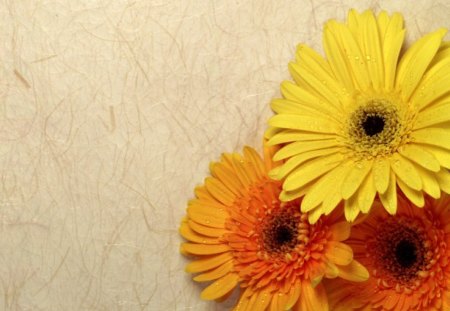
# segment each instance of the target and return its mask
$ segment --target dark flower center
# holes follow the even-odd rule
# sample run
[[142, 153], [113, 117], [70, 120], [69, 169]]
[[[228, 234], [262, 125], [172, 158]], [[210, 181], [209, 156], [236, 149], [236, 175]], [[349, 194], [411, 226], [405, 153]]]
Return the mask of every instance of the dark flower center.
[[420, 227], [402, 220], [402, 221], [393, 218], [388, 220], [384, 220], [378, 227], [376, 236], [369, 240], [367, 247], [367, 251], [373, 254], [378, 266], [399, 282], [404, 284], [412, 282], [417, 276], [417, 273], [425, 267], [427, 262], [426, 255], [428, 251], [425, 245], [426, 238], [423, 231], [419, 229]]
[[384, 128], [385, 122], [384, 118], [382, 116], [376, 115], [367, 115], [365, 119], [361, 124], [366, 135], [371, 136], [373, 136], [382, 132]]
[[414, 265], [418, 258], [417, 254], [418, 250], [416, 246], [412, 241], [406, 240], [402, 240], [396, 245], [395, 252], [395, 256], [398, 263], [398, 264], [404, 268], [408, 268]]
[[292, 215], [290, 213], [282, 211], [278, 213], [270, 215], [265, 223], [264, 223], [262, 231], [262, 240], [265, 250], [271, 253], [284, 253], [294, 249], [298, 242], [297, 238], [298, 234], [298, 226], [301, 221], [300, 216]]
[[274, 233], [274, 241], [280, 245], [289, 244], [292, 240], [294, 236], [295, 233], [293, 232], [292, 228], [285, 225], [282, 225], [275, 228]]

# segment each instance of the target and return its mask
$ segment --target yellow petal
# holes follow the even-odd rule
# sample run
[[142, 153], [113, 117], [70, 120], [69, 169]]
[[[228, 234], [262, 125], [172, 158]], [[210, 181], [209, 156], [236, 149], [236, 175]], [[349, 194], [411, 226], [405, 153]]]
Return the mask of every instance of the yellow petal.
[[399, 153], [403, 156], [414, 162], [431, 171], [436, 172], [440, 170], [440, 165], [437, 159], [430, 153], [424, 149], [415, 144], [408, 144], [399, 149]]
[[326, 139], [328, 140], [308, 141], [300, 141], [289, 144], [283, 147], [274, 155], [273, 160], [275, 161], [279, 161], [290, 157], [296, 155], [310, 151], [315, 150], [327, 149], [337, 147], [337, 143], [335, 139]]
[[296, 130], [284, 129], [279, 129], [281, 131], [272, 136], [268, 142], [269, 145], [274, 145], [291, 142], [300, 141], [309, 141], [326, 140], [335, 139], [336, 137], [335, 135], [331, 134], [315, 133]]
[[203, 282], [215, 280], [220, 278], [232, 271], [234, 266], [232, 261], [229, 261], [213, 269], [201, 274], [196, 275], [193, 279], [194, 281], [199, 282]]
[[302, 212], [307, 212], [311, 210], [320, 205], [333, 189], [337, 187], [336, 181], [341, 180], [342, 182], [343, 176], [341, 176], [344, 170], [339, 166], [328, 173], [322, 176], [318, 181], [313, 184], [311, 188], [306, 194], [304, 199], [302, 200], [301, 207]]
[[323, 284], [319, 284], [319, 285], [313, 288], [312, 285], [307, 282], [302, 282], [302, 295], [300, 301], [300, 308], [297, 310], [304, 310], [325, 311], [329, 311], [329, 307], [327, 294]]
[[385, 38], [385, 34], [389, 24], [390, 20], [390, 19], [386, 11], [382, 11], [378, 14], [377, 19], [377, 23], [379, 30], [380, 41], [383, 43]]
[[310, 187], [310, 185], [305, 185], [305, 186], [299, 189], [297, 189], [293, 191], [286, 191], [282, 190], [280, 194], [279, 199], [283, 202], [288, 202], [294, 200], [303, 196], [307, 193]]
[[343, 241], [349, 238], [351, 230], [351, 226], [348, 222], [342, 221], [343, 222], [338, 222], [333, 224], [330, 228], [331, 235], [332, 235], [331, 239], [337, 241]]
[[215, 268], [231, 260], [233, 260], [233, 256], [230, 252], [226, 252], [219, 255], [215, 255], [207, 257], [194, 261], [190, 263], [185, 267], [185, 271], [189, 273], [194, 273], [207, 271]]
[[448, 170], [446, 169], [442, 169], [437, 173], [436, 174], [436, 178], [438, 182], [441, 189], [448, 194], [450, 194], [450, 174]]
[[362, 213], [368, 213], [374, 201], [375, 195], [376, 195], [376, 191], [373, 180], [374, 180], [372, 172], [369, 172], [357, 193], [357, 199], [359, 207]]
[[[346, 58], [349, 67], [353, 73], [354, 81], [358, 86], [359, 84], [359, 89], [363, 91], [369, 89], [372, 85], [369, 77], [368, 70], [365, 60], [365, 56], [363, 55], [361, 50], [351, 33], [349, 29], [343, 25], [337, 25], [338, 31], [338, 35], [340, 38], [340, 42], [347, 53], [348, 57]], [[376, 58], [376, 55], [372, 56]]]
[[332, 187], [326, 195], [323, 201], [322, 206], [323, 211], [325, 215], [328, 215], [339, 203], [342, 199], [341, 190], [341, 186], [344, 179], [347, 175], [352, 166], [350, 165], [351, 161], [346, 161], [348, 162], [343, 163], [334, 169], [336, 174], [335, 187]]
[[436, 174], [420, 167], [417, 167], [418, 172], [421, 177], [423, 186], [423, 191], [432, 197], [436, 199], [440, 198], [441, 193], [439, 184], [436, 178]]
[[355, 10], [351, 9], [348, 14], [347, 22], [347, 26], [350, 31], [360, 47], [364, 49], [364, 45], [363, 40], [366, 38], [363, 38], [364, 34], [362, 30], [361, 32], [364, 22], [360, 13]]
[[[399, 55], [402, 47], [405, 35], [405, 29], [403, 29], [403, 17], [399, 13], [394, 13], [390, 19], [385, 32], [382, 38], [383, 46], [383, 53], [385, 73], [385, 88], [388, 92], [393, 89], [394, 84], [397, 71], [397, 67]], [[379, 35], [382, 35], [381, 31]]]
[[197, 243], [182, 243], [181, 245], [181, 249], [183, 253], [187, 253], [195, 255], [210, 255], [222, 253], [230, 250], [229, 246], [225, 244], [213, 245], [208, 245]]
[[363, 13], [363, 31], [364, 35], [362, 36], [364, 40], [363, 44], [365, 55], [365, 59], [369, 73], [370, 78], [373, 86], [376, 91], [381, 90], [382, 86], [384, 89], [384, 68], [382, 52], [381, 47], [380, 37], [378, 31], [378, 27], [372, 11], [369, 10]]
[[415, 142], [432, 145], [436, 146], [450, 150], [450, 146], [449, 131], [444, 129], [438, 128], [427, 128], [429, 129], [418, 130], [414, 131], [411, 135], [412, 140]]
[[390, 164], [388, 160], [384, 158], [379, 158], [374, 161], [373, 169], [373, 173], [374, 183], [376, 190], [380, 193], [384, 193], [387, 189], [389, 184], [390, 168]]
[[290, 72], [293, 77], [297, 76], [304, 81], [304, 85], [307, 85], [310, 92], [314, 92], [314, 95], [319, 98], [314, 104], [313, 108], [320, 110], [321, 113], [330, 117], [336, 119], [336, 116], [340, 111], [338, 107], [341, 105], [336, 97], [336, 89], [332, 90], [329, 86], [329, 83], [336, 85], [335, 80], [326, 75], [319, 69], [312, 72], [306, 69], [302, 65], [290, 62], [289, 67]]
[[416, 90], [411, 98], [411, 101], [415, 107], [419, 110], [424, 110], [431, 105], [437, 100], [444, 95], [450, 91], [450, 88], [448, 84], [448, 81], [450, 77], [450, 56], [431, 67], [424, 75], [421, 81]]
[[[297, 48], [296, 59], [296, 63], [300, 65], [300, 73], [307, 72], [308, 76], [303, 76], [303, 80], [308, 81], [311, 73], [316, 75], [317, 79], [323, 82], [323, 84], [316, 84], [315, 88], [311, 85], [311, 89], [315, 91], [315, 96], [322, 97], [334, 107], [338, 109], [342, 106], [342, 102], [347, 102], [349, 99], [347, 94], [342, 92], [342, 87], [336, 80], [330, 66], [321, 55], [320, 55], [314, 50], [305, 45], [301, 44]], [[340, 97], [334, 95], [340, 93]], [[325, 84], [326, 88], [320, 86]]]
[[422, 191], [418, 191], [410, 188], [409, 186], [402, 182], [402, 180], [398, 179], [397, 178], [397, 183], [399, 187], [408, 199], [415, 205], [419, 207], [423, 207], [424, 205], [424, 197]]
[[276, 180], [280, 180], [286, 177], [290, 172], [301, 164], [311, 159], [332, 154], [337, 152], [340, 150], [336, 148], [326, 148], [328, 149], [323, 149], [307, 151], [292, 157], [283, 164], [278, 171], [276, 175]]
[[406, 103], [418, 84], [424, 73], [437, 51], [446, 32], [446, 29], [441, 29], [433, 33], [426, 35], [413, 44], [406, 52], [400, 60], [396, 82], [396, 89], [401, 90], [402, 98]]
[[283, 185], [283, 189], [286, 191], [291, 191], [299, 188], [334, 168], [342, 162], [343, 158], [342, 154], [332, 154], [334, 155], [326, 156], [322, 157], [313, 159], [305, 163], [293, 171], [286, 179]]
[[323, 41], [324, 48], [327, 59], [334, 74], [339, 82], [343, 85], [347, 92], [351, 92], [354, 90], [354, 86], [351, 72], [346, 60], [347, 56], [345, 52], [343, 51], [344, 47], [339, 44], [336, 35], [338, 22], [332, 20], [325, 24], [324, 28]]
[[347, 265], [351, 263], [353, 259], [353, 252], [351, 247], [346, 244], [340, 242], [334, 241], [330, 241], [328, 244], [328, 248], [326, 252], [326, 256], [329, 260], [337, 265]]
[[367, 269], [361, 264], [357, 261], [353, 260], [350, 264], [342, 266], [343, 265], [337, 266], [337, 267], [339, 271], [339, 277], [352, 282], [361, 282], [366, 281], [369, 277], [369, 273]]
[[396, 178], [394, 172], [391, 171], [390, 175], [389, 184], [387, 190], [383, 193], [379, 194], [380, 199], [384, 207], [389, 214], [394, 215], [396, 214], [397, 208], [397, 204], [396, 183]]
[[450, 169], [450, 153], [448, 150], [441, 148], [433, 146], [427, 145], [420, 145], [420, 147], [422, 147], [430, 153], [437, 159], [441, 166], [445, 168]]
[[351, 197], [345, 201], [344, 211], [345, 217], [347, 221], [351, 222], [355, 221], [361, 210], [360, 209], [358, 201], [358, 196], [356, 193], [355, 195]]
[[212, 300], [217, 299], [227, 294], [234, 289], [238, 282], [239, 278], [238, 274], [234, 273], [230, 273], [219, 279], [204, 289], [201, 293], [201, 298], [205, 300]]
[[414, 165], [408, 160], [402, 156], [398, 154], [394, 154], [391, 159], [391, 169], [395, 172], [396, 176], [400, 179], [407, 185], [411, 188], [415, 190], [422, 190], [422, 182], [420, 177], [416, 170]]
[[373, 161], [368, 161], [364, 160], [354, 164], [354, 165], [345, 178], [341, 189], [343, 198], [346, 199], [350, 198], [358, 189], [365, 178], [369, 172], [372, 168]]
[[324, 117], [313, 116], [285, 114], [278, 114], [269, 119], [268, 124], [270, 126], [283, 128], [300, 130], [309, 132], [328, 133], [336, 133], [337, 129], [334, 122], [330, 119], [322, 118]]
[[438, 105], [434, 105], [422, 111], [418, 114], [417, 119], [415, 125], [415, 129], [420, 129], [432, 126], [437, 126], [442, 123], [446, 122], [450, 122], [450, 102], [445, 102]]
[[324, 213], [323, 214], [323, 210], [321, 207], [317, 207], [308, 213], [308, 222], [311, 224], [315, 224], [318, 220]]

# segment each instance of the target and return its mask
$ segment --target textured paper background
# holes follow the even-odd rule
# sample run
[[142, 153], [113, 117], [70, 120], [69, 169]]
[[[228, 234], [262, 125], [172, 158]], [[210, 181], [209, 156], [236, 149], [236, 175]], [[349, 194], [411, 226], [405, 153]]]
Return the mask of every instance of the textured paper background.
[[293, 57], [296, 44], [303, 41], [320, 50], [323, 21], [334, 17], [342, 20], [351, 6], [404, 12], [409, 41], [440, 26], [449, 27], [449, 1], [260, 1], [216, 1], [198, 0], [186, 1], [2, 0], [0, 7], [0, 310], [225, 310], [229, 304], [222, 307], [199, 300], [201, 285], [193, 283], [183, 270], [186, 260], [178, 254], [179, 237], [177, 227], [193, 188], [206, 177], [209, 160], [217, 159], [222, 151], [239, 151], [245, 143], [260, 148], [261, 136], [269, 113], [268, 104], [271, 98], [278, 96], [279, 83], [288, 77], [287, 64]]

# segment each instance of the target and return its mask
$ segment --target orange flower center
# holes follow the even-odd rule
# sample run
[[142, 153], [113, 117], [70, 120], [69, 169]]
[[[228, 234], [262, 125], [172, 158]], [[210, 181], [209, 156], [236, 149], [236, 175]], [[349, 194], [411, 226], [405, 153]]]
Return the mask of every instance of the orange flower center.
[[435, 296], [436, 293], [427, 292], [431, 288], [440, 291], [445, 285], [444, 267], [448, 264], [447, 251], [445, 240], [445, 232], [430, 222], [421, 219], [398, 215], [394, 218], [381, 219], [374, 235], [368, 240], [366, 245], [367, 257], [371, 258], [373, 262], [371, 266], [374, 267], [373, 275], [377, 280], [377, 286], [378, 290], [395, 288], [397, 292], [409, 293], [418, 291], [425, 295]]
[[281, 183], [267, 179], [252, 188], [247, 195], [237, 199], [230, 211], [230, 217], [227, 223], [227, 229], [231, 232], [224, 237], [233, 249], [233, 254], [235, 261], [235, 269], [240, 274], [242, 281], [241, 286], [261, 288], [270, 284], [273, 290], [287, 292], [299, 278], [310, 279], [324, 274], [324, 254], [327, 243], [331, 235], [326, 225], [320, 220], [314, 225], [309, 225], [307, 215], [299, 212], [299, 201], [283, 203], [279, 201], [278, 196], [281, 190]]

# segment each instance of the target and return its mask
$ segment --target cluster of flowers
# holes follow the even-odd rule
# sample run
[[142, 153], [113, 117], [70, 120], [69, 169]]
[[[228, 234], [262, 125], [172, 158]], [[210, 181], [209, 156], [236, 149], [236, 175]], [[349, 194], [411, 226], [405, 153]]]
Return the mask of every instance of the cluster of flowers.
[[206, 178], [204, 184], [195, 189], [195, 198], [188, 203], [187, 215], [182, 221], [179, 232], [188, 241], [181, 244], [181, 253], [194, 257], [185, 270], [195, 274], [194, 281], [211, 283], [200, 293], [203, 299], [221, 301], [229, 297], [235, 288], [240, 287], [239, 297], [233, 310], [365, 311], [374, 310], [450, 310], [450, 120], [450, 43], [443, 42], [444, 28], [426, 35], [402, 52], [405, 33], [402, 15], [383, 12], [375, 16], [371, 11], [361, 13], [351, 10], [346, 23], [328, 21], [324, 29], [324, 48], [326, 59], [303, 44], [298, 47], [295, 60], [288, 65], [294, 82], [282, 82], [281, 89], [283, 98], [273, 100], [271, 106], [276, 114], [269, 119], [264, 141], [264, 157], [248, 146], [242, 153], [224, 154], [219, 162], [210, 164], [211, 177]]

